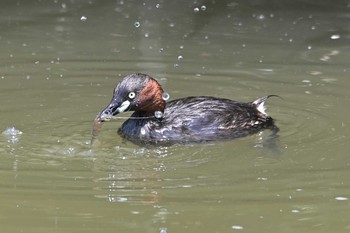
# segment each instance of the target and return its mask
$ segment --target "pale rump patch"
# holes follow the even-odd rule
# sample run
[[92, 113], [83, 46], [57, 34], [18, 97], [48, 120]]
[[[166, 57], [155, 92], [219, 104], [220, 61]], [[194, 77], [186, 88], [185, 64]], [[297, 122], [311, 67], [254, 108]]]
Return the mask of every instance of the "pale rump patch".
[[257, 110], [265, 115], [267, 115], [266, 111], [266, 107], [264, 105], [265, 102], [260, 103], [257, 107]]
[[269, 115], [266, 113], [266, 107], [264, 106], [265, 102], [269, 97], [273, 96], [275, 95], [268, 95], [270, 96], [265, 96], [258, 99], [253, 102], [253, 104], [255, 104], [258, 111], [265, 115], [265, 116]]

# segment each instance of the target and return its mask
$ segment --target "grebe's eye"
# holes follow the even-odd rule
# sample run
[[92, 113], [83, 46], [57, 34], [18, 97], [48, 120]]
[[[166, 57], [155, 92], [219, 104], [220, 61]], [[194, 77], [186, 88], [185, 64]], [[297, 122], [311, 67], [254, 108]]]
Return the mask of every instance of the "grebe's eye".
[[130, 92], [128, 96], [130, 99], [134, 99], [136, 95], [135, 92]]

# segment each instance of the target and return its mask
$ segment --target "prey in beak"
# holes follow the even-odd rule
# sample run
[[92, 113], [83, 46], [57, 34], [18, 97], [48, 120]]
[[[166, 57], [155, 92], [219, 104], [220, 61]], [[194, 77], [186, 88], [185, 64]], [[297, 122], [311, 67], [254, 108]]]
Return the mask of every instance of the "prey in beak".
[[104, 110], [96, 116], [96, 117], [93, 124], [92, 134], [92, 138], [90, 143], [92, 146], [95, 142], [101, 130], [103, 122], [112, 120], [118, 114], [127, 111], [130, 107], [131, 103], [129, 100], [121, 101], [116, 100], [118, 99], [113, 98], [112, 100]]

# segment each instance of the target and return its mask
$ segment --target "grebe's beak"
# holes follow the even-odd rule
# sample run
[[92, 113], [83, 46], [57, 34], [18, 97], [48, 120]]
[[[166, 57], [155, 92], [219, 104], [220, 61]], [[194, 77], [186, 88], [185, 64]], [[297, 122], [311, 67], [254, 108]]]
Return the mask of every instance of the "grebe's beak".
[[113, 98], [109, 105], [101, 112], [97, 118], [98, 120], [102, 122], [105, 121], [110, 121], [116, 115], [123, 112], [127, 111], [129, 108], [131, 103], [129, 100], [121, 101], [118, 100]]

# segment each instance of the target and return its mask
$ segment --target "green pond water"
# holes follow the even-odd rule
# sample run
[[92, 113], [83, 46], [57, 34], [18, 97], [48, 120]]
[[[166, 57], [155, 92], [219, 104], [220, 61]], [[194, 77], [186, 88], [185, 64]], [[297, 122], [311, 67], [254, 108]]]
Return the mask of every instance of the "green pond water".
[[[350, 148], [349, 144], [350, 68], [350, 1], [294, 1], [260, 0], [242, 1], [147, 1], [93, 1], [73, 0], [21, 1], [1, 1], [0, 29], [0, 228], [1, 232], [129, 232], [163, 233], [186, 232], [196, 233], [249, 232], [350, 232]], [[275, 119], [280, 131], [276, 145], [270, 146], [265, 143], [269, 133], [265, 132], [233, 141], [145, 148], [133, 144], [120, 138], [116, 131], [125, 119], [105, 123], [94, 147], [90, 146], [92, 124], [95, 117], [110, 101], [113, 89], [123, 76], [135, 72], [147, 73], [158, 80], [173, 99], [187, 96], [208, 95], [248, 102], [270, 93], [283, 97], [268, 99], [267, 112]]]

